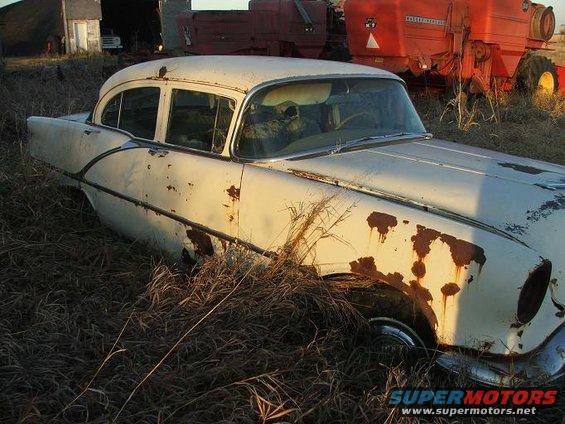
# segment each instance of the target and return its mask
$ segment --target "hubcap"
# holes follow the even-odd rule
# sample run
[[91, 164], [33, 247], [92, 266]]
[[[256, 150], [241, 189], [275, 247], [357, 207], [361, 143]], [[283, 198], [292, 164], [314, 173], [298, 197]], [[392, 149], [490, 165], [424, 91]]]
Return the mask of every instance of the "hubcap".
[[546, 94], [552, 94], [555, 90], [555, 83], [554, 76], [551, 72], [547, 71], [541, 75], [541, 76], [538, 83], [538, 92]]
[[384, 351], [393, 352], [401, 351], [406, 352], [422, 349], [426, 346], [417, 333], [402, 322], [389, 318], [376, 318], [369, 321], [376, 337], [376, 341]]

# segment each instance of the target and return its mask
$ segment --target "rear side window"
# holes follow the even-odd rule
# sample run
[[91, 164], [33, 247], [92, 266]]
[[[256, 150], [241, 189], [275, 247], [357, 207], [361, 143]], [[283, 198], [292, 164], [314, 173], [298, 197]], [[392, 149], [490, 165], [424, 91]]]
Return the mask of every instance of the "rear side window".
[[167, 143], [207, 152], [222, 153], [226, 143], [228, 131], [231, 123], [235, 106], [235, 101], [212, 94], [185, 90], [173, 89], [167, 137]]
[[153, 140], [155, 136], [160, 96], [160, 89], [156, 87], [145, 87], [125, 91], [114, 97], [106, 106], [103, 112], [101, 121], [103, 125], [124, 130], [139, 138]]

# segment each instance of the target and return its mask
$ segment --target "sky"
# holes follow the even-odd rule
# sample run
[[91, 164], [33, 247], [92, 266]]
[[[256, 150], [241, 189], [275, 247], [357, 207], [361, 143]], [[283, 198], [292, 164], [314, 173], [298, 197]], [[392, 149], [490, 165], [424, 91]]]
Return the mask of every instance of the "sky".
[[[193, 9], [246, 9], [248, 4], [248, 0], [193, 0]], [[560, 24], [565, 24], [565, 0], [540, 0], [539, 2], [548, 6], [553, 6], [557, 17], [557, 32]], [[0, 0], [0, 7], [2, 7], [19, 0]], [[475, 0], [479, 2], [483, 0]], [[519, 1], [521, 0], [514, 0]]]

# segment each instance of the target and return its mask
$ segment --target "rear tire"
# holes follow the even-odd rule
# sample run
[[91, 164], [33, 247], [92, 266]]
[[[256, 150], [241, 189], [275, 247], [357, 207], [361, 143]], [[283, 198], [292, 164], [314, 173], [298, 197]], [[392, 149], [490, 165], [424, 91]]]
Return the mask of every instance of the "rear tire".
[[558, 91], [559, 87], [559, 80], [556, 65], [549, 59], [543, 56], [529, 55], [524, 57], [520, 63], [518, 70], [517, 87], [523, 90], [530, 94], [552, 94]]

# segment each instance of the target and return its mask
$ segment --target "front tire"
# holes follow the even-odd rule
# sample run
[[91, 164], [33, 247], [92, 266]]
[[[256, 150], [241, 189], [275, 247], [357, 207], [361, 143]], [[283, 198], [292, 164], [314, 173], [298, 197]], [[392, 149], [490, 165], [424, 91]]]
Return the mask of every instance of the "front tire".
[[435, 348], [435, 336], [424, 314], [413, 300], [403, 293], [385, 284], [373, 284], [372, 287], [352, 288], [349, 294], [349, 298], [352, 303], [368, 321], [370, 326], [370, 340], [377, 351], [395, 362], [406, 359], [417, 359], [428, 356], [428, 349]]

